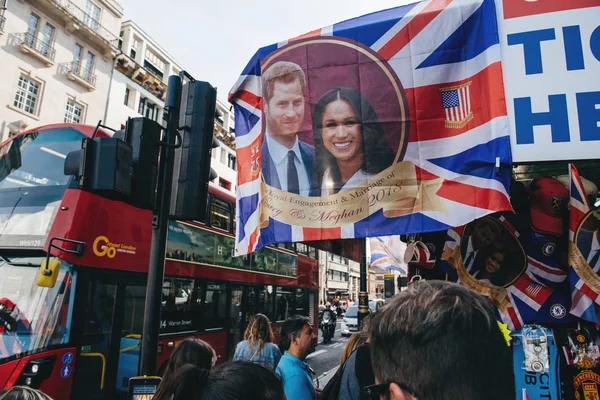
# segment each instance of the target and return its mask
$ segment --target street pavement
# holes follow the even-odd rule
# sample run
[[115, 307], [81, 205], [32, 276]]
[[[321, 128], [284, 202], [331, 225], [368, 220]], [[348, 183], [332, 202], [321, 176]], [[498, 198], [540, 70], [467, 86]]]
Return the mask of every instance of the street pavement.
[[315, 384], [318, 378], [319, 387], [322, 389], [336, 372], [345, 346], [348, 338], [341, 335], [341, 317], [337, 322], [334, 338], [327, 344], [322, 344], [322, 333], [319, 329], [319, 343], [315, 351], [307, 357], [306, 362], [314, 369], [316, 377], [314, 380]]

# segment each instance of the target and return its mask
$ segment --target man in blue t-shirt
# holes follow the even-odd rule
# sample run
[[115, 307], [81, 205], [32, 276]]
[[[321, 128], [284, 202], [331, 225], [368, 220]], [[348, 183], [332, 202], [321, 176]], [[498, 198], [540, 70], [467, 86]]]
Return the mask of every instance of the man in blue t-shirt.
[[312, 380], [311, 367], [304, 361], [309, 354], [314, 351], [316, 346], [318, 337], [309, 322], [309, 318], [297, 315], [294, 315], [286, 320], [282, 326], [280, 348], [284, 353], [277, 367], [276, 373], [281, 380], [284, 388], [285, 395], [288, 400], [316, 400], [317, 396]]

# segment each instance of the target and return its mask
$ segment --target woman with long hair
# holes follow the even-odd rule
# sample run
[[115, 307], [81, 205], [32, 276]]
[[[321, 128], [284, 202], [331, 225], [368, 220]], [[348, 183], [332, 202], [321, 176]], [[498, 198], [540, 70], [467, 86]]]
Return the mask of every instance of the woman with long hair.
[[335, 87], [326, 92], [318, 101], [313, 111], [313, 127], [315, 146], [316, 172], [321, 186], [321, 197], [362, 185], [371, 177], [379, 173], [393, 164], [395, 157], [382, 126], [375, 111], [368, 100], [357, 89], [341, 87]]
[[367, 342], [368, 336], [365, 331], [361, 331], [353, 334], [348, 340], [342, 354], [340, 362], [340, 368], [344, 363], [359, 346]]
[[244, 334], [244, 340], [237, 344], [233, 360], [235, 361], [239, 360], [244, 361], [254, 362], [274, 371], [282, 355], [278, 347], [273, 343], [274, 337], [269, 318], [262, 314], [256, 314], [252, 319]]
[[215, 350], [205, 341], [198, 339], [185, 339], [175, 349], [171, 355], [168, 362], [161, 381], [154, 396], [154, 400], [168, 400], [169, 398], [166, 387], [169, 385], [176, 373], [182, 366], [190, 364], [202, 370], [210, 370], [215, 364], [217, 358]]
[[282, 383], [273, 372], [257, 364], [243, 361], [226, 362], [210, 371], [202, 369], [190, 364], [185, 365], [178, 369], [171, 379], [165, 383], [165, 391], [166, 397], [156, 397], [152, 400], [254, 400], [258, 399], [265, 400], [285, 400]]

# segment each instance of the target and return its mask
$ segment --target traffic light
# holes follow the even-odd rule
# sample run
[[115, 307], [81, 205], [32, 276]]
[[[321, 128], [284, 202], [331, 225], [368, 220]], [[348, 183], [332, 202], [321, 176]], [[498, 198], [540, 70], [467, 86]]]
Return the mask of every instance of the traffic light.
[[97, 192], [108, 198], [121, 200], [131, 194], [132, 184], [132, 173], [133, 151], [131, 146], [118, 138], [83, 138], [81, 149], [70, 152], [65, 159], [64, 170], [65, 175], [74, 175], [78, 180], [79, 187], [85, 190]]
[[113, 137], [119, 138], [131, 145], [133, 152], [132, 164], [133, 172], [132, 192], [131, 194], [130, 203], [138, 207], [146, 209], [153, 209], [156, 197], [156, 188], [158, 173], [158, 161], [162, 126], [155, 121], [148, 118], [137, 117], [139, 118], [129, 118], [125, 126], [125, 129], [117, 132]]
[[216, 103], [216, 89], [206, 82], [198, 81], [189, 81], [183, 88], [179, 123], [182, 145], [175, 150], [175, 162], [171, 195], [171, 209], [170, 214], [173, 218], [184, 219], [203, 220], [205, 216], [209, 177], [211, 173], [210, 163], [211, 157], [211, 150], [215, 145], [213, 134]]

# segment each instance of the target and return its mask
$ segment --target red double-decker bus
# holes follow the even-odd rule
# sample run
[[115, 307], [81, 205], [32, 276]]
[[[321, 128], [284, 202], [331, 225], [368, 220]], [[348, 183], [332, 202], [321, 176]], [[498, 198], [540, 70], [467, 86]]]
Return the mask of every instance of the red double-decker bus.
[[[115, 399], [125, 395], [129, 378], [137, 374], [151, 239], [151, 212], [79, 189], [73, 178], [63, 174], [65, 156], [81, 147], [82, 138], [93, 135], [94, 127], [68, 124], [45, 126], [14, 136], [0, 146], [0, 389], [22, 384], [37, 388], [56, 399]], [[165, 267], [158, 355], [159, 374], [178, 342], [185, 338], [198, 337], [212, 344], [220, 362], [230, 358], [251, 316], [259, 311], [270, 317], [277, 333], [282, 321], [291, 314], [307, 315], [317, 324], [318, 263], [316, 250], [305, 244], [266, 248], [247, 257], [233, 258], [235, 222], [234, 197], [218, 187], [210, 185], [207, 221], [170, 222]], [[58, 279], [53, 288], [37, 286], [38, 273], [48, 251], [52, 259], [60, 261]], [[99, 130], [96, 137], [108, 137], [107, 131]]]

